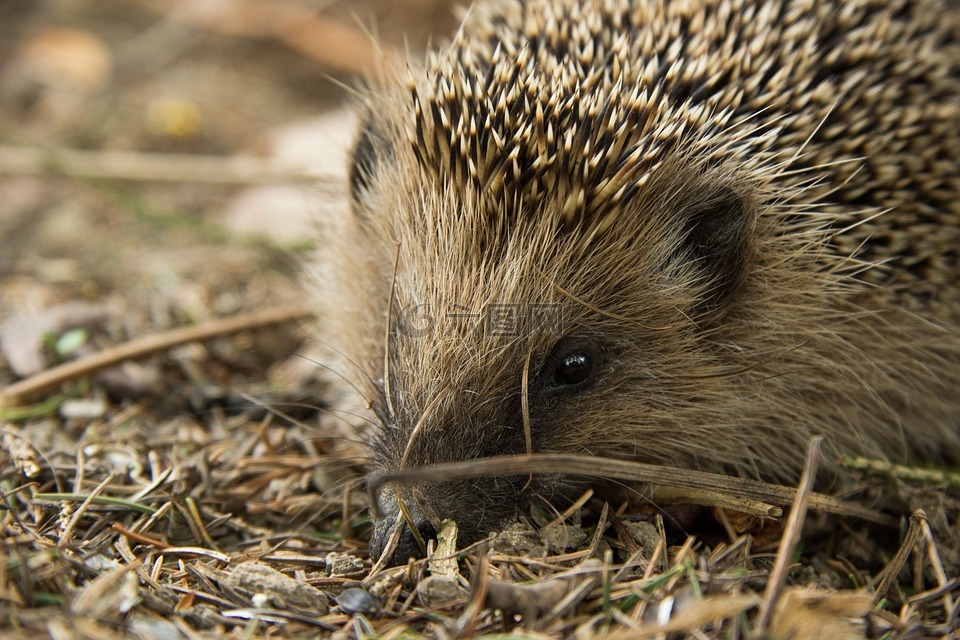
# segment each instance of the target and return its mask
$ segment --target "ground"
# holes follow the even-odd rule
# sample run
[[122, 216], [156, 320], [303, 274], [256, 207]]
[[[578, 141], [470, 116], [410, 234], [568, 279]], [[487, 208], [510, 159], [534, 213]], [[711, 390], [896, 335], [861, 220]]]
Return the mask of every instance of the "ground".
[[361, 443], [339, 440], [336, 419], [323, 409], [325, 388], [308, 356], [313, 332], [298, 275], [316, 241], [311, 221], [342, 204], [343, 154], [351, 135], [349, 88], [357, 85], [376, 54], [374, 39], [390, 50], [417, 52], [456, 26], [449, 0], [148, 1], [41, 0], [0, 5], [0, 592], [0, 633], [5, 637], [273, 637], [509, 634], [513, 636], [686, 635], [697, 637], [956, 637], [960, 614], [958, 481], [945, 470], [894, 469], [851, 460], [849, 482], [833, 492], [886, 524], [810, 511], [803, 517], [765, 522], [720, 508], [606, 503], [600, 491], [559, 516], [540, 512], [451, 560], [455, 525], [449, 524], [431, 560], [392, 569], [377, 565], [366, 555], [369, 527]]

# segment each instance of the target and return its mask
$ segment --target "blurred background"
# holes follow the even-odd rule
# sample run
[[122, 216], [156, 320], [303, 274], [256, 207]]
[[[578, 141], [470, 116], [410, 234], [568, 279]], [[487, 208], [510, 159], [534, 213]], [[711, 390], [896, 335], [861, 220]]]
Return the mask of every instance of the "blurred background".
[[[61, 361], [150, 332], [220, 316], [304, 300], [296, 279], [301, 259], [316, 240], [311, 221], [342, 204], [341, 181], [353, 129], [349, 95], [382, 56], [421, 51], [433, 36], [442, 40], [458, 23], [453, 0], [7, 0], [0, 2], [0, 386]], [[294, 349], [299, 336], [278, 332], [277, 343], [258, 345], [259, 360], [246, 362], [251, 373]], [[142, 371], [119, 382], [122, 394], [156, 388], [160, 374]], [[85, 333], [65, 346], [50, 341], [80, 326]], [[236, 360], [221, 373], [224, 382], [245, 363]]]

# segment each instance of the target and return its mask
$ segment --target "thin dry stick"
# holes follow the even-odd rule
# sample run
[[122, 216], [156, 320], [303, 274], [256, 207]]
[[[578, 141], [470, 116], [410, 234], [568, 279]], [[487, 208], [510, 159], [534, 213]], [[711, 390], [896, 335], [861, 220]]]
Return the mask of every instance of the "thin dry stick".
[[139, 544], [152, 546], [161, 551], [171, 548], [170, 545], [158, 539], [141, 534], [135, 532], [125, 528], [118, 523], [113, 523], [111, 527], [114, 531], [123, 536], [133, 540]]
[[[634, 461], [569, 454], [537, 454], [531, 455], [502, 456], [414, 468], [399, 472], [370, 475], [368, 481], [368, 490], [374, 495], [382, 485], [389, 482], [410, 483], [497, 476], [524, 475], [531, 473], [558, 473], [680, 487], [735, 494], [749, 499], [780, 504], [790, 503], [796, 497], [796, 488], [687, 469], [642, 463]], [[872, 510], [825, 495], [814, 493], [809, 496], [809, 506], [817, 510], [855, 517], [888, 526], [897, 526], [897, 520]]]
[[922, 509], [918, 509], [910, 516], [908, 532], [894, 557], [884, 570], [883, 577], [875, 592], [871, 604], [875, 606], [887, 593], [894, 580], [899, 576], [901, 570], [920, 537], [922, 530], [921, 524], [926, 521], [926, 514]]
[[870, 459], [852, 456], [843, 456], [840, 461], [844, 466], [849, 468], [901, 479], [919, 482], [926, 484], [947, 484], [953, 488], [960, 488], [960, 473], [945, 468], [939, 469], [920, 468], [891, 463], [887, 461]]
[[208, 548], [219, 551], [216, 544], [206, 529], [202, 515], [201, 515], [196, 502], [193, 498], [188, 496], [185, 500], [186, 513], [189, 513], [188, 526], [191, 520], [193, 524], [190, 528], [200, 535], [200, 539], [206, 544]]
[[132, 502], [139, 502], [148, 496], [152, 492], [159, 488], [170, 476], [173, 472], [173, 467], [168, 467], [160, 472], [152, 482], [128, 498]]
[[76, 455], [76, 467], [74, 485], [76, 491], [82, 491], [83, 484], [85, 479], [85, 471], [86, 471], [84, 447], [78, 447]]
[[0, 175], [33, 175], [56, 174], [75, 178], [121, 180], [156, 182], [195, 182], [217, 184], [257, 184], [287, 182], [308, 182], [312, 186], [338, 186], [341, 180], [338, 176], [320, 174], [308, 171], [305, 167], [282, 163], [271, 159], [246, 156], [224, 156], [151, 153], [111, 150], [85, 150], [16, 146], [0, 146]]
[[[921, 523], [921, 530], [927, 544], [927, 554], [929, 562], [937, 579], [938, 584], [941, 588], [949, 582], [942, 563], [928, 520], [924, 519]], [[949, 592], [944, 592], [943, 597], [944, 609], [947, 614], [953, 610], [954, 604]]]
[[781, 517], [783, 512], [781, 507], [736, 495], [698, 489], [694, 490], [682, 488], [661, 486], [654, 488], [650, 495], [650, 500], [658, 504], [697, 504], [718, 507], [768, 520]]
[[231, 556], [219, 551], [202, 547], [183, 546], [181, 547], [169, 547], [163, 550], [164, 556], [176, 556], [180, 555], [195, 556], [210, 558], [226, 564], [231, 563]]
[[384, 330], [384, 343], [383, 374], [384, 378], [383, 385], [383, 394], [385, 398], [390, 419], [393, 419], [396, 414], [392, 402], [391, 377], [390, 364], [391, 344], [392, 316], [394, 303], [396, 296], [396, 281], [400, 257], [401, 242], [396, 243], [396, 250], [390, 284], [390, 294], [387, 306], [387, 315]]
[[143, 534], [143, 532], [151, 530], [154, 525], [159, 521], [165, 518], [167, 514], [173, 507], [173, 502], [167, 501], [162, 504], [142, 525], [135, 527], [135, 531], [140, 534]]
[[474, 637], [477, 622], [487, 600], [490, 585], [489, 562], [486, 545], [482, 544], [478, 547], [477, 554], [476, 572], [473, 577], [472, 586], [473, 593], [457, 622], [457, 637]]
[[625, 547], [627, 552], [631, 558], [642, 551], [640, 547], [629, 533], [620, 517], [615, 513], [610, 513], [610, 520], [618, 537]]
[[81, 504], [65, 526], [60, 536], [58, 547], [62, 549], [68, 544], [73, 531], [79, 521], [89, 506], [94, 500], [114, 479], [114, 475], [110, 474], [93, 490]]
[[312, 312], [304, 306], [290, 306], [239, 315], [215, 320], [198, 325], [176, 329], [135, 339], [129, 342], [47, 370], [0, 390], [0, 409], [12, 407], [21, 400], [73, 379], [90, 374], [123, 361], [140, 358], [190, 342], [206, 340], [243, 331], [287, 322], [308, 316]]
[[607, 528], [609, 512], [609, 503], [604, 502], [600, 515], [598, 519], [595, 532], [589, 547], [590, 557], [594, 557], [596, 555], [604, 534]]
[[532, 345], [526, 352], [522, 374], [521, 393], [521, 404], [522, 416], [525, 444], [525, 451], [528, 455], [533, 453], [532, 440], [532, 432], [529, 405], [529, 376], [532, 353]]
[[397, 525], [401, 530], [405, 524], [410, 531], [421, 553], [427, 553], [426, 544], [419, 530], [402, 497], [398, 490], [397, 501], [398, 508], [403, 518], [403, 522]]
[[[650, 579], [660, 560], [660, 556], [666, 551], [666, 538], [660, 537], [656, 547], [651, 555], [643, 575], [639, 581], [641, 585]], [[650, 601], [646, 599], [641, 598], [630, 613], [629, 618], [635, 623], [639, 623], [642, 619], [645, 612]]]
[[606, 549], [603, 562], [592, 559], [588, 559], [572, 569], [563, 572], [553, 577], [550, 581], [543, 582], [537, 586], [548, 587], [555, 581], [559, 581], [565, 594], [560, 598], [550, 598], [545, 604], [549, 604], [552, 599], [556, 602], [537, 623], [540, 628], [545, 629], [550, 625], [569, 613], [571, 609], [585, 599], [591, 591], [600, 585], [607, 585], [609, 580], [610, 566], [612, 562], [612, 550]]
[[945, 583], [927, 590], [910, 595], [906, 598], [906, 602], [911, 605], [920, 604], [932, 601], [942, 597], [946, 594], [950, 593], [960, 587], [960, 577], [953, 577], [948, 579]]
[[594, 494], [594, 489], [587, 489], [576, 501], [547, 524], [544, 528], [555, 526], [568, 519], [590, 499]]
[[795, 547], [799, 539], [808, 508], [819, 463], [823, 436], [817, 436], [809, 442], [805, 464], [797, 491], [780, 543], [774, 565], [770, 573], [761, 603], [755, 633], [763, 633], [767, 628], [771, 615], [783, 586]]
[[397, 516], [386, 544], [381, 553], [380, 557], [373, 566], [367, 576], [363, 581], [364, 585], [369, 585], [374, 583], [374, 579], [378, 577], [388, 560], [394, 553], [399, 543], [403, 530], [404, 516], [402, 511], [398, 511]]

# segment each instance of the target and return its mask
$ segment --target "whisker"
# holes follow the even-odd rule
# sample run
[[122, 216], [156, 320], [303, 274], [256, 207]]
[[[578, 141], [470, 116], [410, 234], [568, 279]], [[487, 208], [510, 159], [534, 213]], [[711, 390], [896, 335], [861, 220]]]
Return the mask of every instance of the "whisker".
[[[366, 442], [346, 437], [334, 436], [317, 436], [315, 437], [309, 437], [291, 440], [275, 450], [279, 453], [284, 453], [293, 449], [295, 446], [315, 443], [338, 442], [347, 443], [365, 448]], [[320, 453], [319, 456], [325, 460], [350, 463], [365, 467], [369, 461], [369, 456], [363, 455], [352, 455], [348, 456], [335, 453]]]
[[[648, 331], [661, 331], [665, 332], [674, 329], [671, 327], [654, 327], [648, 326], [629, 318], [616, 314], [611, 313], [592, 305], [576, 296], [551, 280], [552, 287], [565, 297], [591, 311], [605, 317], [627, 323]], [[540, 275], [546, 279], [546, 275], [541, 270]]]
[[[316, 431], [315, 427], [307, 424], [280, 410], [278, 407], [280, 403], [268, 403], [249, 394], [241, 393], [240, 396], [249, 402], [254, 406], [261, 408], [276, 417], [281, 418], [291, 424], [302, 427], [307, 430]], [[318, 411], [326, 412], [341, 420], [349, 426], [353, 426], [350, 422], [338, 414], [343, 413], [362, 419], [364, 417], [349, 412], [336, 410], [319, 406], [305, 405], [301, 403], [287, 403], [291, 406], [307, 406], [315, 409]], [[366, 418], [365, 420], [374, 426], [379, 426], [374, 422]], [[340, 438], [332, 436], [329, 439], [335, 439], [348, 440], [345, 438]]]
[[[343, 359], [347, 364], [351, 365], [356, 372], [367, 381], [373, 389], [379, 391], [379, 385], [369, 373], [345, 353], [335, 347], [330, 343], [314, 336], [309, 336], [308, 340], [318, 343]], [[299, 353], [298, 356], [314, 364], [321, 365], [318, 362]], [[341, 377], [343, 375], [338, 372], [331, 371]], [[361, 394], [362, 398], [366, 401], [369, 400]]]
[[387, 419], [378, 408], [377, 404], [372, 402], [359, 387], [343, 374], [328, 365], [322, 363], [306, 356], [300, 353], [298, 356], [319, 367], [334, 374], [348, 385], [351, 389], [355, 391], [358, 395], [382, 423], [387, 423]]
[[391, 343], [390, 339], [392, 326], [393, 309], [396, 293], [396, 281], [400, 257], [400, 252], [401, 244], [397, 243], [392, 275], [390, 285], [390, 294], [387, 306], [387, 313], [384, 332], [384, 355], [383, 370], [384, 380], [383, 384], [384, 388], [384, 394], [388, 411], [390, 416], [396, 416], [392, 401], [390, 366], [390, 347]]
[[674, 376], [674, 379], [683, 380], [693, 380], [716, 379], [740, 375], [747, 373], [760, 367], [783, 357], [787, 354], [801, 348], [807, 344], [810, 340], [805, 340], [800, 343], [776, 352], [768, 357], [752, 364], [732, 370], [711, 374]]
[[529, 455], [533, 453], [532, 440], [532, 434], [529, 404], [529, 375], [532, 353], [532, 345], [527, 349], [524, 361], [524, 366], [522, 374], [521, 399], [521, 406], [524, 435], [526, 451]]
[[827, 121], [841, 101], [839, 97], [826, 111], [823, 117], [820, 121], [790, 159], [786, 162], [784, 166], [789, 166], [801, 156], [806, 148]]
[[433, 411], [449, 390], [449, 386], [444, 386], [430, 402], [424, 410], [409, 437], [399, 464], [398, 470], [402, 471], [407, 463], [414, 442], [416, 438], [420, 433], [427, 420]]

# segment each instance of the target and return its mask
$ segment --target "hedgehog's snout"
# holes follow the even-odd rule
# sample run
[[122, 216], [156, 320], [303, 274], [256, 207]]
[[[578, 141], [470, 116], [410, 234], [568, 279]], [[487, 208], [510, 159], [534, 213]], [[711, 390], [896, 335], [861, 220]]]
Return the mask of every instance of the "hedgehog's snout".
[[401, 528], [398, 541], [387, 564], [393, 566], [406, 563], [409, 558], [421, 558], [424, 554], [424, 550], [419, 544], [436, 536], [437, 532], [424, 512], [417, 500], [404, 500], [404, 506], [420, 538], [420, 543], [405, 519], [399, 517], [400, 510], [397, 498], [396, 485], [387, 485], [380, 490], [375, 499], [381, 516], [374, 523], [369, 545], [370, 556], [378, 560], [387, 548], [397, 527]]
[[[455, 521], [458, 529], [457, 543], [460, 548], [478, 541], [500, 527], [511, 518], [515, 517], [524, 496], [523, 489], [529, 482], [529, 476], [508, 476], [468, 479], [456, 479], [413, 485], [401, 485], [390, 483], [382, 486], [375, 497], [379, 513], [374, 522], [370, 542], [370, 556], [379, 559], [389, 547], [392, 536], [398, 535], [398, 543], [386, 562], [391, 566], [406, 563], [409, 558], [420, 558], [424, 556], [425, 547], [429, 540], [436, 537], [439, 523], [447, 519]], [[401, 516], [400, 498], [409, 519]], [[417, 540], [411, 528], [415, 528], [421, 540]]]

